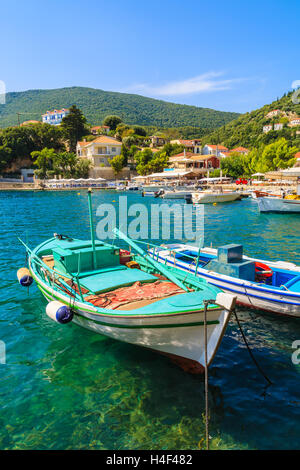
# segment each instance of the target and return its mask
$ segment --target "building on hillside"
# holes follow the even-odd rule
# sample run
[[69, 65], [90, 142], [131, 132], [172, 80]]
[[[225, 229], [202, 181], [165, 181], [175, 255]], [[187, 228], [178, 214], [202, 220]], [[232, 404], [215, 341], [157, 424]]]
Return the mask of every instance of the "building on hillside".
[[232, 153], [239, 153], [245, 155], [247, 155], [250, 151], [249, 149], [242, 147], [237, 147], [229, 151], [230, 155]]
[[229, 149], [226, 147], [222, 145], [205, 144], [202, 150], [202, 154], [205, 155], [214, 155], [220, 157], [224, 156], [228, 156], [229, 152]]
[[41, 121], [33, 120], [27, 120], [29, 121], [25, 121], [19, 125], [22, 127], [28, 126], [32, 125], [41, 124]]
[[109, 130], [110, 132], [110, 127], [105, 125], [100, 125], [102, 126], [95, 126], [91, 128], [91, 132], [93, 135], [104, 134], [108, 134]]
[[115, 156], [121, 154], [121, 150], [122, 144], [121, 142], [112, 137], [102, 135], [90, 142], [82, 141], [77, 143], [76, 153], [78, 157], [88, 159], [92, 162], [93, 166], [90, 172], [90, 177], [100, 177], [104, 170], [102, 169], [107, 168], [112, 169], [109, 163], [109, 159], [111, 159]]
[[279, 131], [283, 129], [283, 123], [275, 123], [274, 125], [274, 129], [275, 131]]
[[185, 139], [175, 139], [170, 141], [171, 144], [175, 144], [179, 145], [184, 146], [184, 147], [186, 151], [198, 154], [201, 154], [201, 149], [202, 151], [201, 145], [201, 141], [198, 139], [189, 140]]
[[292, 118], [289, 123], [289, 127], [293, 127], [300, 126], [300, 117], [296, 117], [298, 118]]
[[266, 119], [270, 119], [277, 116], [280, 116], [281, 112], [279, 109], [274, 109], [276, 110], [273, 110], [268, 113], [265, 116]]
[[68, 109], [63, 108], [59, 110], [48, 111], [44, 114], [42, 115], [42, 119], [43, 123], [47, 123], [53, 125], [60, 125], [62, 121], [63, 118], [68, 114], [69, 114], [69, 109]]
[[271, 125], [266, 125], [264, 126], [263, 127], [263, 133], [267, 133], [273, 129], [273, 126]]
[[150, 147], [159, 147], [164, 146], [167, 142], [167, 140], [163, 137], [153, 135], [149, 137], [150, 141]]
[[296, 161], [295, 165], [293, 166], [298, 167], [300, 167], [300, 152], [297, 152], [294, 157], [295, 157]]
[[169, 157], [169, 167], [177, 170], [184, 171], [192, 171], [200, 177], [207, 174], [207, 171], [220, 168], [220, 159], [214, 155], [203, 155], [197, 154], [190, 152], [182, 152], [182, 153]]

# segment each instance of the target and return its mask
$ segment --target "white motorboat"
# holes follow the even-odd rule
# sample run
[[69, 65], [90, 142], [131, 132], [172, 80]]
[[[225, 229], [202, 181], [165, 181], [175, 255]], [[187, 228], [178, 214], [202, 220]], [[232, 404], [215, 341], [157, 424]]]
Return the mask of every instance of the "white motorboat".
[[269, 197], [259, 197], [256, 199], [260, 212], [291, 213], [300, 213], [300, 196], [293, 198], [292, 197], [284, 198], [268, 196]]
[[241, 194], [238, 192], [233, 192], [213, 191], [205, 191], [201, 192], [193, 192], [192, 195], [192, 199], [193, 203], [198, 203], [202, 204], [209, 203], [217, 203], [230, 202], [235, 201], [241, 199]]

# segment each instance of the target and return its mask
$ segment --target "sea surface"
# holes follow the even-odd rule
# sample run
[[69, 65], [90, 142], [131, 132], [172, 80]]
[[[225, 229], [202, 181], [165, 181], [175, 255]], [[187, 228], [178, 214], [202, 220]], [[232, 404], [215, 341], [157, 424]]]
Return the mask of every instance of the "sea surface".
[[[17, 237], [21, 237], [32, 248], [56, 232], [80, 238], [89, 238], [89, 222], [86, 191], [35, 192], [0, 192], [0, 241], [1, 251], [0, 264], [2, 284], [0, 292], [0, 339], [6, 347], [6, 364], [0, 364], [0, 449], [202, 449], [204, 445], [204, 377], [190, 375], [171, 363], [169, 359], [153, 352], [98, 335], [72, 324], [61, 326], [51, 321], [45, 314], [46, 303], [35, 284], [28, 291], [18, 284], [15, 271], [26, 264], [25, 252]], [[293, 342], [300, 339], [300, 319], [290, 319], [262, 312], [243, 309], [238, 314], [253, 353], [261, 368], [273, 384], [269, 386], [252, 361], [234, 319], [230, 323], [214, 361], [209, 370], [210, 446], [214, 449], [300, 449], [300, 365], [292, 364]], [[300, 217], [293, 215], [259, 214], [255, 200], [244, 200], [239, 202], [205, 206], [205, 245], [215, 246], [230, 243], [242, 243], [246, 253], [256, 257], [300, 263]], [[93, 204], [96, 224], [100, 218], [96, 216], [97, 206], [102, 203], [113, 204], [118, 211], [118, 200], [122, 193], [94, 191]], [[148, 206], [162, 202], [149, 197], [143, 198], [137, 194], [128, 194], [128, 204], [142, 203]]]

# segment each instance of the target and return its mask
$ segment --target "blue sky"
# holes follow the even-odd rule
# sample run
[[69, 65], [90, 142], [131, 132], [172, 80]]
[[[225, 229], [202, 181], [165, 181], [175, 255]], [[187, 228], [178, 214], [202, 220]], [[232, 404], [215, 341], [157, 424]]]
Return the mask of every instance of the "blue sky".
[[245, 2], [233, 0], [215, 0], [211, 2], [199, 0], [153, 0], [149, 2], [138, 0], [53, 0], [49, 1], [25, 0], [0, 0], [1, 14], [0, 38], [1, 42], [0, 80], [5, 82], [7, 91], [54, 88], [70, 86], [86, 86], [106, 90], [136, 93], [164, 100], [229, 111], [244, 112], [252, 110], [274, 100], [292, 88], [292, 82], [300, 79], [299, 43], [300, 0], [249, 0]]

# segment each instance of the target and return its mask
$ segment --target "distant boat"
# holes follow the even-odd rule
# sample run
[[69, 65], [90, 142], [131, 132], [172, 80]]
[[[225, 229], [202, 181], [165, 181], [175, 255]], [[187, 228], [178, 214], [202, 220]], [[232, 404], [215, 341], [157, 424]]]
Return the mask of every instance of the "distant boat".
[[260, 212], [287, 213], [300, 213], [300, 196], [296, 196], [293, 198], [292, 196], [288, 196], [285, 198], [273, 196], [265, 196], [263, 197], [259, 197], [256, 199]]
[[225, 292], [237, 295], [237, 302], [246, 306], [289, 316], [300, 317], [300, 266], [282, 261], [269, 261], [243, 256], [241, 245], [226, 245], [217, 249], [207, 248], [201, 249], [197, 265], [198, 253], [196, 247], [184, 244], [171, 244], [155, 249], [149, 249], [150, 254], [155, 254], [155, 259], [167, 266], [173, 266], [186, 272], [196, 274], [205, 279], [211, 284], [221, 289]]
[[166, 191], [163, 193], [161, 197], [164, 199], [182, 199], [190, 201], [192, 200], [192, 192], [190, 189], [189, 191], [185, 190], [177, 189], [179, 190]]
[[192, 195], [192, 199], [193, 203], [205, 204], [208, 203], [219, 203], [236, 201], [241, 199], [241, 194], [238, 192], [232, 192], [212, 191], [205, 191], [201, 192], [193, 192]]

